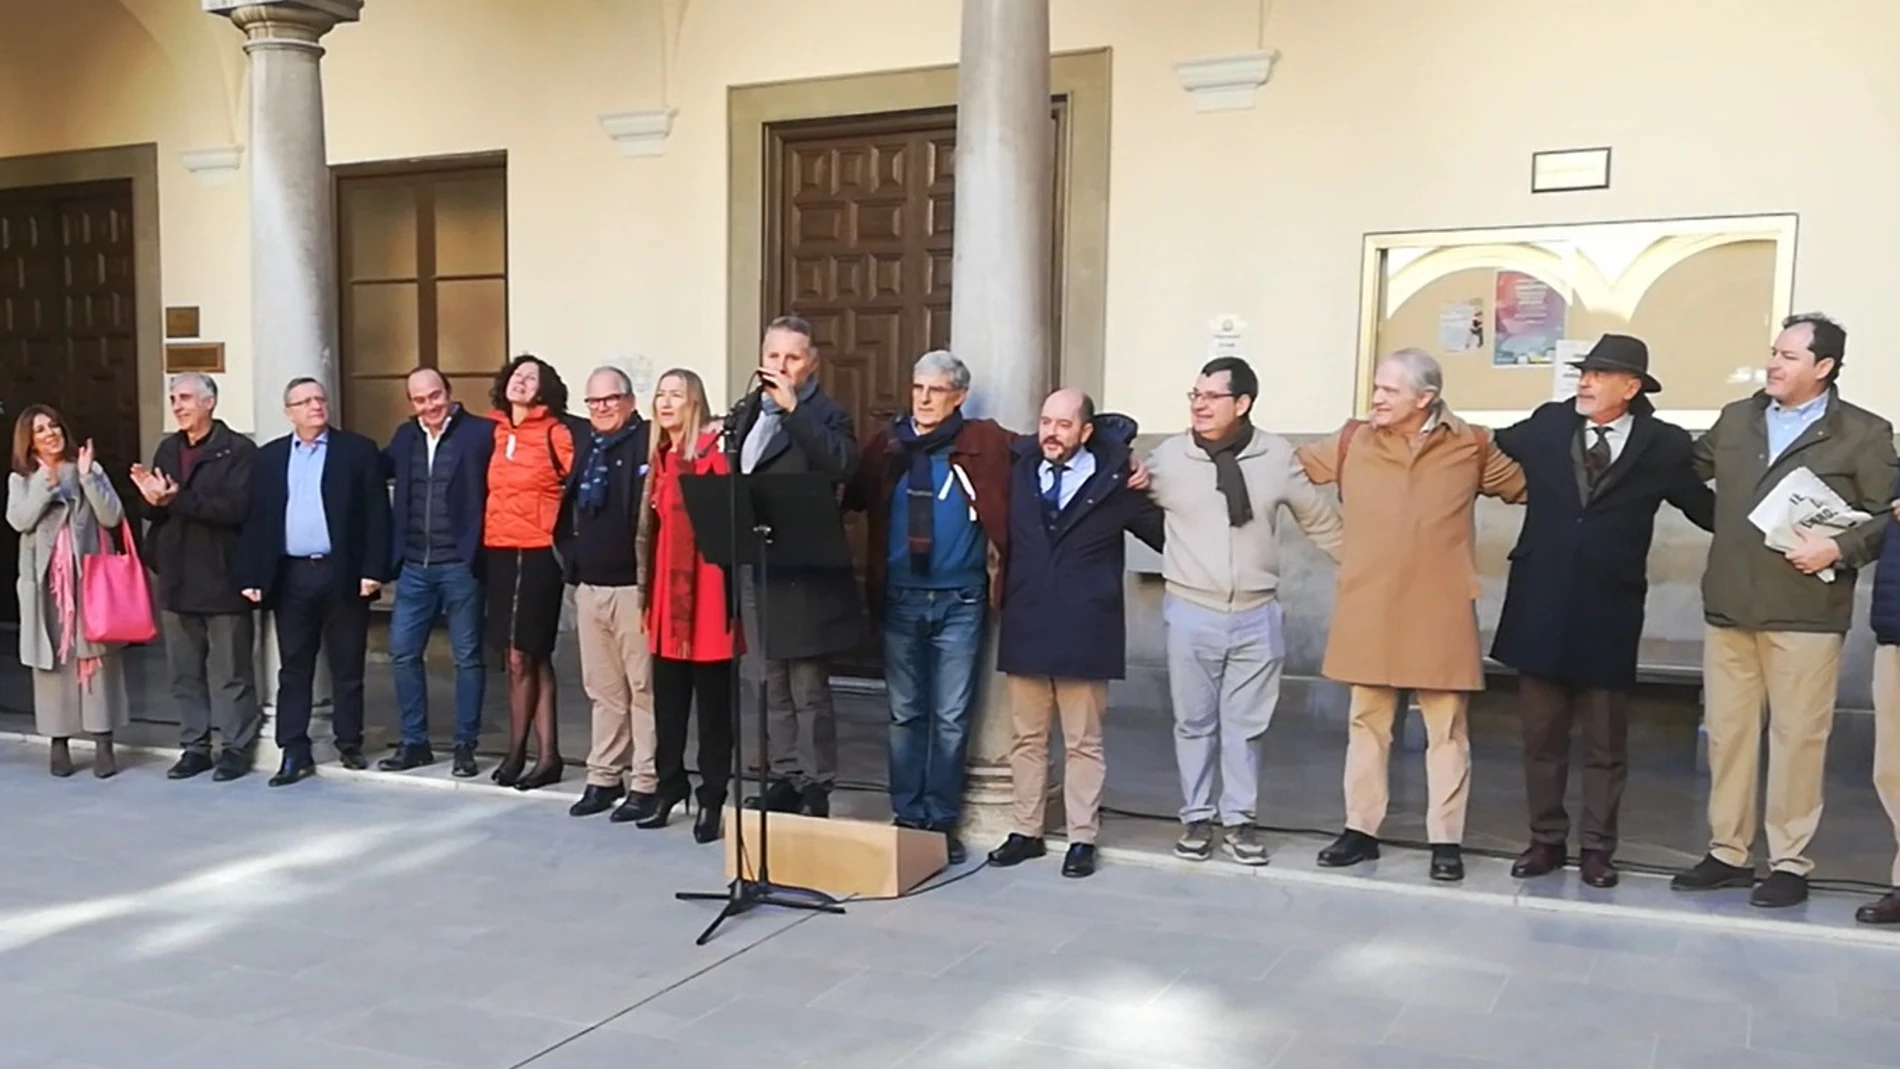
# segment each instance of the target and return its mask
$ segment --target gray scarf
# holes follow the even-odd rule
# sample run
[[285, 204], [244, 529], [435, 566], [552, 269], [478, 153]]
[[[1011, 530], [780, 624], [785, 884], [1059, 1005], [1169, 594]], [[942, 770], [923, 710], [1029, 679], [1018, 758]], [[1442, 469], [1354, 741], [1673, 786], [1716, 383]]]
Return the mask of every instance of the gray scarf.
[[[768, 392], [760, 391], [760, 414], [744, 441], [741, 453], [741, 474], [752, 474], [769, 446], [776, 436], [782, 423], [784, 411]], [[800, 404], [808, 402], [817, 390], [818, 383], [816, 378], [810, 378], [796, 391]]]

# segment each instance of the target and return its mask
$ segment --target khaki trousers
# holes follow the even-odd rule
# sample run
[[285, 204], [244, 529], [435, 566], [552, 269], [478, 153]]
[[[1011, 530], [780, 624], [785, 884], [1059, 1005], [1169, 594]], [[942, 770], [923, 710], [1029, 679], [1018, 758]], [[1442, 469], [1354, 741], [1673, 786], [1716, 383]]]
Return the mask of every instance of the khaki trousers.
[[[1895, 829], [1896, 839], [1900, 843], [1900, 646], [1880, 645], [1875, 648], [1873, 676], [1873, 696], [1875, 711], [1875, 737], [1873, 767], [1873, 781], [1879, 797]], [[1900, 888], [1900, 854], [1896, 856], [1890, 881]]]
[[1059, 713], [1065, 745], [1064, 799], [1070, 843], [1095, 843], [1099, 832], [1099, 814], [1105, 779], [1103, 720], [1108, 691], [1107, 682], [1058, 679], [1010, 675], [1006, 677], [1014, 734], [1010, 755], [1013, 789], [1013, 816], [1016, 833], [1039, 839], [1045, 835], [1049, 747], [1048, 740], [1052, 718]]
[[641, 595], [638, 587], [604, 587], [582, 584], [575, 588], [575, 609], [583, 687], [592, 702], [591, 749], [588, 758], [587, 784], [615, 788], [627, 777], [632, 791], [651, 793], [657, 788], [656, 764], [657, 738], [650, 682], [650, 655], [643, 627]]
[[[1467, 732], [1468, 693], [1445, 691], [1415, 691], [1427, 732], [1426, 768], [1428, 785], [1427, 838], [1433, 844], [1458, 844], [1462, 841], [1468, 801], [1470, 769], [1470, 745]], [[1347, 828], [1376, 838], [1387, 812], [1389, 792], [1389, 754], [1400, 691], [1395, 688], [1352, 686], [1349, 737], [1344, 779]]]
[[1757, 828], [1760, 747], [1766, 705], [1769, 753], [1764, 825], [1771, 869], [1806, 876], [1814, 866], [1805, 853], [1822, 816], [1826, 747], [1832, 724], [1843, 638], [1840, 634], [1756, 631], [1710, 626], [1705, 631], [1704, 663], [1705, 723], [1711, 784], [1708, 806], [1712, 856], [1729, 865], [1749, 866]]

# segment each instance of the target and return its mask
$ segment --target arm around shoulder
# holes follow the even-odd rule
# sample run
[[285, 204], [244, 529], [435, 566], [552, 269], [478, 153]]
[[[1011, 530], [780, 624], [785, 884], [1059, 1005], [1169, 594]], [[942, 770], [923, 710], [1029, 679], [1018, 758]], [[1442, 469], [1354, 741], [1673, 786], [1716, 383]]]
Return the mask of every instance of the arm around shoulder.
[[1308, 477], [1297, 454], [1289, 465], [1284, 501], [1302, 531], [1335, 563], [1339, 562], [1344, 542], [1344, 528], [1338, 509], [1319, 492]]
[[1339, 457], [1343, 436], [1347, 431], [1343, 428], [1314, 442], [1298, 447], [1294, 454], [1296, 464], [1310, 483], [1314, 485], [1334, 484], [1338, 481]]
[[1896, 474], [1900, 469], [1900, 458], [1896, 458], [1892, 427], [1889, 421], [1875, 418], [1868, 434], [1868, 440], [1855, 452], [1854, 500], [1849, 503], [1870, 515], [1872, 519], [1838, 536], [1843, 562], [1850, 567], [1864, 567], [1878, 558], [1886, 535]]

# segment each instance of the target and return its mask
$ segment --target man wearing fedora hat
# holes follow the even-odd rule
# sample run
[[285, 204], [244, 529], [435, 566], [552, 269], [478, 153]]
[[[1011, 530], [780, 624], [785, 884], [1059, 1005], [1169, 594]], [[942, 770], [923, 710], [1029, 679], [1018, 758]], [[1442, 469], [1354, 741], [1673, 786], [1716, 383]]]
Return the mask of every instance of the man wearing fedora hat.
[[1518, 542], [1510, 555], [1509, 580], [1491, 656], [1518, 671], [1531, 843], [1513, 866], [1513, 876], [1530, 879], [1564, 867], [1571, 822], [1564, 805], [1573, 725], [1579, 725], [1584, 742], [1582, 813], [1578, 822], [1581, 878], [1595, 888], [1614, 886], [1619, 804], [1626, 777], [1628, 694], [1633, 685], [1644, 620], [1647, 560], [1657, 511], [1665, 500], [1706, 531], [1713, 528], [1714, 493], [1695, 474], [1691, 438], [1685, 429], [1656, 418], [1649, 396], [1662, 390], [1650, 372], [1647, 345], [1635, 337], [1607, 333], [1574, 367], [1581, 373], [1575, 398], [1544, 404], [1525, 420], [1496, 432], [1496, 445], [1523, 468], [1528, 488], [1527, 509]]

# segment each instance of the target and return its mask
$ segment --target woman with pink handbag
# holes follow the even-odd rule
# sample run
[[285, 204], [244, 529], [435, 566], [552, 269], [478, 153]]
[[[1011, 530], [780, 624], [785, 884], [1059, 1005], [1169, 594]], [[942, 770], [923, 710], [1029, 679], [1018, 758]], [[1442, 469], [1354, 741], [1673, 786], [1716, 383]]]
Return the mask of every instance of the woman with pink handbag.
[[[67, 741], [81, 731], [95, 738], [94, 776], [104, 779], [118, 772], [111, 737], [128, 719], [128, 702], [118, 644], [91, 640], [81, 605], [102, 603], [81, 591], [86, 555], [100, 553], [108, 528], [124, 528], [124, 510], [104, 471], [96, 464], [90, 440], [76, 450], [60, 415], [48, 405], [31, 405], [21, 412], [14, 428], [6, 521], [20, 534], [18, 579], [20, 660], [32, 669], [36, 730], [52, 739], [51, 773], [69, 777], [74, 769]], [[123, 617], [137, 612], [122, 568], [112, 573], [117, 600], [115, 625], [124, 626]], [[149, 601], [143, 609], [150, 623]]]

